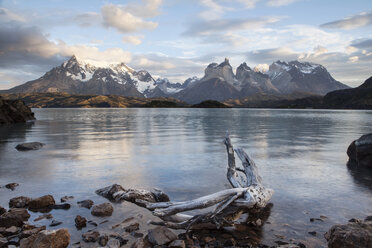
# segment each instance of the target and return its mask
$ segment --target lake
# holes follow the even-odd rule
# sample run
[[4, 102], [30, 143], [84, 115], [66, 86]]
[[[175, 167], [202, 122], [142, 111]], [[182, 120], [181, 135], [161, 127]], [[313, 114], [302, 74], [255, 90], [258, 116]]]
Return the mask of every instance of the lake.
[[[272, 200], [273, 206], [267, 223], [262, 227], [261, 243], [271, 245], [281, 234], [286, 242], [291, 239], [303, 242], [311, 247], [322, 247], [326, 245], [323, 235], [334, 223], [345, 223], [351, 218], [362, 218], [372, 214], [372, 173], [360, 173], [348, 170], [346, 150], [350, 143], [364, 134], [372, 132], [372, 111], [332, 110], [284, 110], [262, 109], [33, 109], [37, 122], [0, 127], [0, 185], [16, 182], [21, 184], [13, 191], [4, 188], [0, 188], [0, 205], [7, 207], [10, 198], [21, 195], [35, 197], [51, 193], [56, 200], [65, 195], [73, 195], [72, 208], [66, 212], [62, 210], [52, 210], [53, 217], [65, 223], [55, 228], [66, 227], [73, 231], [72, 240], [78, 240], [82, 231], [77, 232], [73, 225], [76, 213], [98, 222], [101, 220], [91, 216], [88, 210], [77, 206], [75, 201], [89, 199], [99, 203], [107, 201], [93, 192], [97, 189], [117, 183], [126, 188], [159, 188], [168, 193], [172, 200], [184, 200], [194, 198], [230, 187], [226, 178], [227, 156], [223, 140], [228, 129], [235, 147], [242, 147], [256, 162], [265, 186], [276, 190]], [[107, 226], [134, 215], [142, 214], [143, 223], [152, 217], [151, 213], [130, 203], [114, 204], [115, 211]], [[37, 141], [47, 144], [40, 151], [19, 152], [14, 148], [18, 143]], [[318, 218], [322, 215], [327, 217], [322, 221], [310, 222], [310, 218]], [[49, 224], [51, 220], [41, 220], [38, 224]], [[309, 235], [309, 231], [317, 231], [317, 236]], [[30, 221], [41, 214], [33, 213]]]

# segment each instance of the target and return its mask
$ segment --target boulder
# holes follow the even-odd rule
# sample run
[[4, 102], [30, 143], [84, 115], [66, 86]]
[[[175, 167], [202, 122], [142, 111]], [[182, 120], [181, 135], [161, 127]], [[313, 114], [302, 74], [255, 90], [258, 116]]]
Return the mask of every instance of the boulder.
[[167, 228], [162, 226], [158, 226], [160, 227], [157, 227], [148, 231], [148, 233], [147, 238], [150, 243], [155, 246], [156, 245], [164, 245], [169, 243], [177, 239], [177, 235]]
[[13, 190], [18, 186], [20, 185], [17, 183], [8, 183], [10, 184], [6, 184], [5, 186], [8, 190], [9, 189]]
[[40, 227], [34, 227], [30, 229], [25, 230], [25, 227], [23, 227], [23, 230], [20, 235], [20, 238], [26, 238], [30, 236], [34, 235], [44, 230], [46, 230], [46, 226], [42, 226]]
[[37, 150], [42, 148], [45, 144], [38, 142], [28, 142], [30, 143], [26, 143], [18, 144], [15, 148], [19, 151], [24, 151]]
[[13, 226], [17, 227], [21, 227], [23, 225], [23, 221], [22, 217], [18, 215], [13, 213], [7, 212], [0, 216], [0, 227], [3, 227], [8, 228]]
[[348, 165], [352, 166], [367, 167], [372, 168], [372, 133], [361, 136], [359, 139], [358, 139], [354, 141], [350, 144], [348, 148], [347, 153], [349, 157]]
[[83, 234], [82, 235], [83, 240], [86, 242], [93, 242], [93, 243], [97, 241], [100, 235], [101, 234], [97, 231], [91, 231], [87, 232]]
[[9, 203], [9, 207], [12, 208], [24, 208], [28, 207], [28, 205], [31, 200], [31, 198], [23, 196], [18, 196], [20, 197], [15, 197], [10, 199]]
[[55, 205], [55, 201], [52, 195], [44, 195], [44, 196], [36, 198], [31, 200], [28, 205], [30, 210], [38, 210], [48, 208], [54, 205]]
[[0, 215], [4, 214], [6, 211], [7, 213], [6, 209], [1, 206], [0, 207]]
[[79, 229], [84, 228], [82, 227], [86, 227], [87, 219], [79, 215], [77, 215], [75, 219], [75, 226]]
[[20, 242], [20, 247], [23, 248], [46, 248], [50, 247], [57, 248], [67, 248], [70, 242], [70, 235], [67, 229], [59, 229], [57, 230], [47, 230], [41, 231], [36, 234], [23, 239]]
[[107, 216], [111, 216], [114, 210], [112, 205], [109, 203], [101, 203], [103, 204], [95, 205], [90, 213], [94, 216], [104, 217]]
[[30, 218], [30, 214], [28, 213], [27, 209], [21, 208], [13, 208], [9, 210], [9, 213], [19, 216], [22, 220], [22, 221], [26, 221]]
[[35, 120], [34, 114], [29, 107], [27, 107], [23, 101], [19, 100], [4, 100], [0, 95], [0, 124], [8, 124], [12, 123], [25, 122], [31, 120]]
[[347, 224], [339, 225], [335, 225], [324, 235], [328, 243], [328, 248], [361, 248], [372, 247], [372, 221], [354, 221]]
[[85, 200], [77, 202], [80, 206], [85, 208], [89, 209], [93, 206], [94, 202], [92, 200], [88, 199], [89, 200]]

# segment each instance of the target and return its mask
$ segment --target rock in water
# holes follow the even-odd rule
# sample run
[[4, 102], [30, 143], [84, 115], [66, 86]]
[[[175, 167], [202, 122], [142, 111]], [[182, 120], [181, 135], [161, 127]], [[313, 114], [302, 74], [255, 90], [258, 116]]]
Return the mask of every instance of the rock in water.
[[31, 200], [28, 205], [29, 207], [29, 209], [34, 210], [44, 209], [52, 206], [55, 205], [55, 201], [52, 195], [44, 195], [44, 196], [37, 198]]
[[109, 203], [101, 203], [103, 204], [95, 205], [90, 213], [94, 216], [104, 217], [107, 216], [111, 216], [114, 210], [112, 205]]
[[18, 186], [20, 185], [17, 183], [10, 183], [4, 186], [7, 188], [13, 190]]
[[15, 148], [19, 151], [24, 151], [37, 150], [42, 148], [45, 144], [38, 142], [28, 142], [30, 143], [26, 143], [18, 144]]
[[67, 248], [70, 242], [70, 235], [67, 229], [60, 229], [58, 230], [50, 230], [52, 231], [45, 230], [38, 233], [27, 238], [21, 240], [20, 245], [21, 248], [38, 247], [42, 248], [46, 247], [61, 248]]
[[353, 141], [348, 148], [347, 153], [349, 157], [348, 165], [354, 166], [367, 167], [372, 168], [372, 133], [361, 136], [358, 140]]
[[153, 245], [155, 246], [158, 245], [164, 245], [169, 243], [177, 239], [177, 235], [167, 228], [162, 226], [160, 226], [153, 229], [149, 230], [147, 237], [148, 241]]
[[93, 242], [93, 243], [97, 241], [100, 235], [100, 233], [96, 231], [89, 231], [91, 232], [87, 232], [83, 234], [82, 233], [82, 237], [85, 242]]
[[17, 227], [21, 227], [23, 225], [23, 221], [22, 217], [18, 215], [13, 213], [8, 212], [3, 214], [0, 217], [0, 227], [3, 227], [8, 228], [13, 226]]
[[89, 209], [93, 206], [94, 202], [92, 200], [88, 199], [89, 200], [85, 200], [77, 202], [80, 206], [85, 208]]
[[357, 248], [361, 248], [372, 247], [372, 221], [361, 221], [359, 222], [350, 222], [344, 225], [334, 225], [325, 235], [325, 237], [328, 242], [328, 247], [331, 248], [350, 248], [348, 247]]
[[6, 212], [6, 209], [1, 206], [0, 207], [0, 215], [1, 215]]
[[79, 229], [84, 228], [82, 227], [86, 227], [87, 219], [79, 215], [77, 215], [75, 219], [75, 226]]
[[31, 200], [31, 198], [23, 196], [18, 196], [20, 197], [17, 197], [10, 199], [9, 203], [9, 207], [12, 208], [23, 208], [28, 207], [28, 205]]
[[34, 114], [29, 107], [26, 106], [23, 101], [19, 100], [4, 100], [0, 95], [0, 124], [8, 124], [12, 123], [25, 122], [31, 120], [35, 120]]

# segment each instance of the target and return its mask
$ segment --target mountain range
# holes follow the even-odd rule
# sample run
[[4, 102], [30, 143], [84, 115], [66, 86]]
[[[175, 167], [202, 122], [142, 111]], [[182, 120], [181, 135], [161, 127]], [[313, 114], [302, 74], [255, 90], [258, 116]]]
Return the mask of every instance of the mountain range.
[[213, 63], [208, 65], [202, 78], [193, 77], [189, 78], [182, 83], [172, 83], [165, 78], [154, 79], [147, 70], [135, 70], [123, 63], [105, 66], [96, 66], [72, 56], [69, 60], [47, 72], [40, 78], [1, 92], [9, 94], [20, 93], [51, 93], [64, 92], [70, 94], [105, 95], [117, 95], [129, 97], [142, 97], [146, 98], [163, 97], [172, 97], [191, 104], [198, 103], [205, 100], [225, 101], [229, 99], [243, 99], [253, 95], [261, 94], [278, 95], [278, 96], [303, 94], [314, 95], [324, 95], [331, 91], [350, 88], [348, 86], [335, 80], [322, 65], [306, 62], [293, 61], [289, 62], [277, 61], [271, 64], [268, 71], [264, 72], [251, 69], [245, 62], [241, 64], [234, 73], [228, 59], [219, 64]]

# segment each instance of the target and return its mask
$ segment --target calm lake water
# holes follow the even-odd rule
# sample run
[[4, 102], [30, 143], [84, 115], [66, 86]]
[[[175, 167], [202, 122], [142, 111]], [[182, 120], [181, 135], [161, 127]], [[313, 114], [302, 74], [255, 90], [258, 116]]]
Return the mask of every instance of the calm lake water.
[[[65, 195], [73, 195], [72, 208], [66, 212], [59, 210], [52, 210], [53, 217], [64, 222], [60, 227], [70, 228], [74, 232], [72, 239], [78, 240], [80, 234], [73, 225], [76, 214], [80, 214], [98, 222], [101, 220], [91, 216], [89, 210], [77, 207], [76, 201], [90, 198], [98, 203], [107, 201], [93, 193], [96, 189], [116, 183], [128, 188], [160, 188], [170, 195], [172, 200], [184, 200], [194, 198], [230, 187], [226, 178], [227, 157], [223, 141], [226, 130], [230, 132], [233, 145], [243, 147], [255, 161], [263, 178], [264, 185], [276, 190], [272, 200], [273, 205], [269, 219], [270, 224], [263, 225], [261, 241], [265, 244], [272, 244], [279, 234], [285, 236], [284, 241], [291, 239], [304, 242], [312, 247], [325, 247], [324, 233], [335, 223], [346, 223], [349, 218], [362, 218], [372, 214], [372, 172], [355, 173], [346, 168], [347, 157], [346, 152], [349, 143], [364, 134], [372, 132], [372, 111], [287, 110], [251, 109], [34, 109], [37, 121], [32, 123], [0, 127], [0, 186], [12, 182], [17, 182], [21, 185], [14, 191], [0, 188], [0, 205], [7, 206], [10, 198], [21, 195], [35, 197], [50, 193], [57, 199]], [[115, 204], [115, 211], [107, 226], [139, 213], [143, 215], [143, 223], [153, 216], [149, 212], [129, 203]], [[40, 151], [19, 152], [14, 148], [18, 143], [37, 141], [47, 144]], [[323, 222], [310, 222], [309, 218], [319, 218], [320, 214], [327, 217]], [[50, 220], [44, 220], [37, 223], [49, 225]], [[316, 237], [309, 235], [308, 231], [317, 231]], [[33, 213], [30, 221], [41, 214]]]

